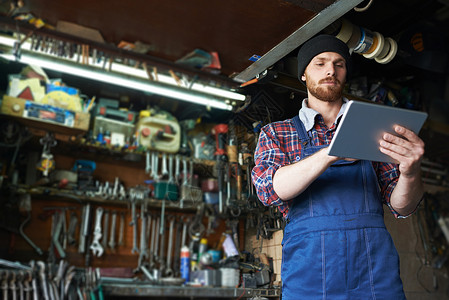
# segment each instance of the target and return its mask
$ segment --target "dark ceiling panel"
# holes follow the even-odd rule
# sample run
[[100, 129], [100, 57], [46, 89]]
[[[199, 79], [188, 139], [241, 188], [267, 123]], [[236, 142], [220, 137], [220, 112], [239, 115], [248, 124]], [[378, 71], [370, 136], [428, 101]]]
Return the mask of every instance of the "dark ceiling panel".
[[[173, 0], [157, 1], [135, 0], [136, 1], [103, 0], [91, 1], [87, 0], [69, 1], [34, 0], [26, 2], [26, 10], [54, 25], [58, 20], [71, 22], [99, 30], [106, 41], [116, 45], [122, 40], [130, 42], [140, 41], [152, 45], [151, 55], [172, 61], [176, 60], [197, 48], [209, 51], [218, 51], [222, 66], [222, 73], [228, 76], [235, 72], [240, 72], [251, 65], [250, 56], [264, 54], [313, 17], [315, 12], [305, 9], [290, 1], [264, 0], [240, 1], [241, 0], [213, 1], [196, 0], [186, 1]], [[300, 1], [299, 5], [313, 2], [315, 1]], [[334, 1], [320, 0], [321, 4]]]

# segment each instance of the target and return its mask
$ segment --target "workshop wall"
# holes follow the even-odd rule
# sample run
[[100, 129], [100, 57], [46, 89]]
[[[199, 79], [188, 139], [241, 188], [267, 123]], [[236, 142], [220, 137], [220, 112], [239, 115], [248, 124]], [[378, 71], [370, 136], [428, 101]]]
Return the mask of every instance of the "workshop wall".
[[[435, 268], [434, 261], [429, 261], [430, 255], [424, 249], [423, 243], [428, 243], [427, 236], [422, 236], [419, 227], [426, 223], [425, 218], [421, 210], [408, 218], [404, 219], [395, 219], [387, 207], [384, 209], [386, 226], [392, 237], [400, 257], [400, 271], [405, 293], [408, 300], [434, 300], [449, 299], [448, 291], [449, 285], [447, 269], [444, 267]], [[427, 233], [432, 236], [435, 233], [429, 232]]]

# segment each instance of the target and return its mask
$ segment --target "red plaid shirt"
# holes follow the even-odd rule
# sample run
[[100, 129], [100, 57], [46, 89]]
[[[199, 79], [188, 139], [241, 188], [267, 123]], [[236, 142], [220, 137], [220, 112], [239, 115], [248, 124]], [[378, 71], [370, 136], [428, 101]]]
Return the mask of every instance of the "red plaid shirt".
[[[287, 214], [292, 201], [284, 201], [278, 197], [273, 188], [273, 177], [275, 173], [280, 167], [294, 163], [300, 159], [302, 146], [299, 142], [299, 138], [292, 120], [288, 120], [275, 122], [264, 126], [261, 130], [258, 144], [255, 151], [255, 166], [252, 171], [252, 180], [256, 188], [258, 197], [265, 206], [277, 206], [279, 211], [283, 213], [284, 218]], [[398, 180], [399, 172], [396, 164], [372, 162], [375, 171], [377, 175], [382, 197], [384, 203], [388, 205], [395, 217], [401, 217], [389, 204], [391, 194]], [[310, 132], [315, 145], [329, 145], [335, 133], [336, 125], [334, 124], [329, 129], [325, 124], [321, 115], [317, 115], [315, 119], [315, 124]]]

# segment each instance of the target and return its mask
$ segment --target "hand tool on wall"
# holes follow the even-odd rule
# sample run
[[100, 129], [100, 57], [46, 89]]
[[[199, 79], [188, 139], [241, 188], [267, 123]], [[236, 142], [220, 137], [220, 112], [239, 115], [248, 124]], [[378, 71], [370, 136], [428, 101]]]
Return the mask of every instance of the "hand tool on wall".
[[175, 184], [174, 164], [174, 159], [173, 154], [169, 154], [168, 161], [169, 161], [168, 172], [168, 183], [171, 184]]
[[[20, 298], [19, 291], [19, 277], [15, 270], [12, 270], [5, 275], [5, 276], [8, 281], [9, 279], [9, 284], [8, 286], [8, 282], [5, 287], [7, 292], [8, 288], [10, 290], [10, 294], [12, 297], [8, 298], [14, 300], [18, 299], [18, 295]], [[22, 289], [22, 294], [21, 294], [23, 297], [23, 291]], [[4, 298], [7, 299], [7, 297]]]
[[187, 246], [187, 237], [188, 231], [187, 233], [188, 227], [188, 225], [191, 223], [190, 220], [191, 219], [183, 218], [182, 233], [181, 243], [181, 247], [183, 246]]
[[73, 246], [76, 244], [75, 233], [76, 235], [76, 230], [78, 223], [78, 218], [76, 213], [75, 212], [71, 212], [70, 214], [70, 218], [67, 233], [67, 241], [69, 245]]
[[208, 223], [207, 221], [206, 235], [210, 235], [214, 233], [215, 233], [215, 229], [216, 229], [218, 225], [217, 218], [216, 210], [213, 208], [209, 208], [207, 211], [206, 216], [207, 214]]
[[195, 127], [197, 120], [193, 119], [187, 119], [179, 122], [181, 130], [181, 142], [179, 151], [182, 155], [191, 156], [191, 153], [189, 145], [188, 136], [188, 131], [192, 130]]
[[169, 174], [167, 163], [167, 155], [164, 151], [162, 154], [162, 164], [161, 175], [161, 179], [168, 179], [166, 178], [170, 175]]
[[146, 214], [146, 207], [145, 203], [141, 202], [140, 213], [140, 220], [141, 224], [140, 239], [140, 251], [138, 261], [138, 269], [142, 266], [145, 260], [149, 258], [148, 247], [148, 243], [146, 239], [146, 227], [147, 229], [146, 222], [147, 221]]
[[223, 200], [223, 175], [224, 170], [223, 163], [226, 158], [225, 145], [225, 136], [228, 131], [228, 124], [219, 124], [213, 127], [212, 133], [215, 137], [216, 141], [216, 149], [215, 153], [216, 159], [216, 164], [218, 184], [219, 204], [219, 213], [224, 213]]
[[154, 230], [153, 226], [155, 226], [155, 219], [154, 219], [152, 214], [147, 214], [147, 226], [146, 235], [148, 255], [148, 265], [150, 265], [151, 266], [153, 258], [154, 243], [153, 236], [153, 230]]
[[173, 243], [173, 238], [174, 232], [175, 218], [172, 216], [170, 219], [168, 242], [167, 252], [166, 257], [166, 267], [164, 275], [168, 277], [173, 277], [174, 273], [172, 267], [172, 263]]
[[180, 155], [176, 155], [175, 160], [175, 177], [174, 179], [176, 183], [177, 184], [179, 185], [181, 181], [181, 173], [180, 168], [181, 162]]
[[4, 273], [3, 278], [1, 282], [1, 287], [3, 295], [3, 299], [6, 300], [9, 298], [8, 293], [9, 293], [8, 288], [8, 282], [9, 272], [7, 269]]
[[103, 249], [106, 249], [107, 247], [108, 233], [109, 227], [109, 211], [108, 209], [104, 209], [103, 216], [103, 230], [102, 245]]
[[165, 232], [165, 218], [161, 218], [163, 217], [161, 215], [160, 226], [161, 230], [160, 231], [159, 237], [160, 241], [159, 254], [159, 270], [161, 274], [164, 274], [166, 269], [166, 261], [164, 258], [166, 253], [165, 252], [165, 243], [166, 239]]
[[177, 219], [175, 231], [176, 232], [175, 236], [174, 255], [173, 253], [174, 258], [173, 259], [173, 268], [174, 274], [173, 272], [174, 277], [179, 277], [180, 269], [180, 259], [181, 245], [182, 239], [181, 241], [182, 235], [182, 228], [183, 224], [182, 224], [181, 220]]
[[100, 245], [100, 240], [102, 236], [102, 232], [101, 223], [103, 212], [103, 208], [99, 206], [96, 210], [95, 221], [93, 239], [93, 241], [90, 247], [90, 250], [91, 248], [93, 254], [98, 257], [102, 256], [104, 250], [101, 244]]
[[62, 245], [60, 243], [60, 237], [65, 219], [63, 216], [64, 212], [62, 211], [56, 211], [54, 215], [54, 220], [55, 224], [56, 224], [53, 232], [52, 233], [52, 242], [58, 253], [61, 258], [65, 258], [66, 255]]
[[151, 153], [148, 149], [148, 151], [146, 151], [146, 165], [145, 172], [146, 174], [150, 174], [151, 170]]
[[68, 208], [63, 208], [60, 214], [61, 216], [62, 229], [61, 227], [62, 235], [62, 245], [64, 250], [67, 249], [68, 238], [67, 225], [66, 216]]
[[158, 254], [158, 252], [160, 248], [159, 246], [160, 244], [160, 239], [161, 235], [158, 229], [160, 226], [161, 220], [158, 216], [156, 224], [155, 242], [154, 250], [155, 264], [160, 262], [161, 257], [159, 252]]
[[22, 280], [23, 282], [23, 273], [24, 272], [20, 271], [16, 273], [17, 281], [17, 287], [10, 287], [16, 289], [16, 294], [18, 294], [18, 298], [16, 295], [16, 298], [23, 300], [25, 295], [24, 292], [24, 286]]
[[188, 233], [190, 237], [195, 237], [199, 240], [204, 234], [205, 230], [205, 225], [204, 227], [203, 221], [205, 209], [205, 204], [206, 203], [202, 202], [201, 203], [197, 205], [197, 210], [192, 222], [190, 222], [188, 229]]
[[116, 244], [115, 240], [116, 236], [116, 231], [117, 215], [117, 211], [113, 210], [115, 211], [112, 211], [112, 215], [110, 235], [108, 245], [111, 249], [115, 249]]
[[83, 206], [81, 217], [80, 230], [79, 238], [78, 251], [78, 252], [82, 254], [86, 252], [87, 238], [89, 234], [90, 231], [91, 207], [90, 203]]
[[111, 198], [115, 200], [120, 200], [120, 189], [122, 185], [121, 185], [119, 177], [115, 177], [114, 184], [112, 192]]
[[25, 299], [28, 300], [31, 298], [31, 291], [33, 291], [33, 289], [31, 285], [29, 284], [31, 283], [33, 279], [31, 273], [32, 272], [25, 272], [23, 276], [23, 282], [25, 294]]
[[27, 225], [31, 218], [31, 198], [30, 194], [25, 194], [21, 196], [20, 195], [20, 199], [19, 206], [21, 211], [25, 213], [26, 213], [26, 218], [21, 224], [19, 228], [19, 232], [20, 234], [27, 242], [39, 255], [43, 255], [43, 251], [25, 234], [23, 230], [26, 225]]
[[[33, 291], [33, 300], [37, 300], [39, 299], [38, 294], [38, 285], [37, 276], [32, 276], [30, 275], [32, 289]], [[30, 267], [32, 268], [32, 274], [37, 274], [38, 270], [38, 268], [36, 263], [33, 259], [30, 263]]]
[[188, 187], [188, 175], [187, 160], [184, 156], [182, 159], [182, 178], [181, 191], [180, 208], [184, 208], [184, 203], [186, 196], [186, 191]]
[[225, 166], [223, 179], [226, 184], [226, 200], [225, 202], [226, 208], [230, 206], [231, 198], [231, 167], [230, 163], [227, 163]]
[[125, 212], [121, 211], [123, 212], [120, 212], [120, 218], [119, 233], [118, 242], [118, 246], [123, 246], [124, 244], [124, 236], [125, 218]]
[[227, 226], [231, 229], [232, 234], [232, 238], [235, 245], [238, 250], [239, 248], [239, 235], [238, 229], [239, 223], [239, 219], [228, 219], [226, 222]]
[[38, 267], [39, 276], [40, 280], [41, 286], [45, 300], [50, 300], [50, 298], [47, 284], [47, 280], [45, 270], [45, 263], [42, 261], [37, 261], [36, 264]]
[[157, 217], [152, 220], [151, 235], [150, 254], [150, 267], [153, 268], [155, 264], [157, 259], [156, 258], [157, 256], [156, 251], [157, 253], [156, 242], [156, 235], [158, 235], [158, 222], [159, 218]]
[[149, 250], [150, 252], [149, 244], [150, 246], [150, 238], [151, 238], [150, 234], [151, 234], [153, 215], [146, 210], [145, 213], [146, 220], [146, 224], [145, 235], [147, 250], [148, 255], [148, 259], [150, 255]]
[[140, 252], [137, 246], [137, 237], [138, 233], [137, 224], [136, 202], [137, 201], [136, 196], [136, 191], [132, 188], [129, 193], [129, 199], [131, 203], [131, 220], [130, 224], [133, 228], [133, 246], [131, 252], [132, 254]]
[[159, 179], [158, 170], [158, 163], [159, 161], [158, 152], [154, 151], [152, 152], [151, 153], [151, 175], [154, 180], [158, 180]]
[[48, 176], [49, 172], [55, 168], [55, 162], [53, 158], [53, 156], [50, 152], [50, 148], [56, 146], [57, 143], [52, 133], [47, 132], [45, 136], [44, 137], [40, 139], [40, 144], [43, 145], [43, 151], [42, 149], [41, 159], [38, 164], [37, 169], [43, 172], [43, 176], [46, 177]]
[[140, 269], [144, 274], [150, 282], [157, 282], [158, 280], [158, 278], [152, 274], [151, 273], [149, 269], [148, 269], [146, 265], [142, 265], [141, 267], [140, 265]]

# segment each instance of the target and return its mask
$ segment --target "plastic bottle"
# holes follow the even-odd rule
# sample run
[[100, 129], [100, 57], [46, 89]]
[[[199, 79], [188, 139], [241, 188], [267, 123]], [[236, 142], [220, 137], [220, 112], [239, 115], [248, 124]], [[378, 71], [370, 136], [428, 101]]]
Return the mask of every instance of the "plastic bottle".
[[198, 256], [198, 263], [201, 258], [201, 255], [204, 253], [208, 250], [208, 242], [207, 238], [201, 238], [198, 250], [199, 255]]
[[101, 127], [100, 127], [98, 132], [97, 134], [96, 141], [100, 143], [100, 144], [104, 142], [103, 128]]
[[190, 251], [188, 246], [184, 246], [181, 248], [180, 259], [180, 270], [181, 276], [184, 280], [185, 279], [186, 284], [190, 279]]
[[200, 241], [199, 237], [193, 236], [192, 235], [190, 242], [189, 248], [190, 252], [190, 258], [191, 270], [194, 271], [198, 269], [199, 253], [199, 241]]

